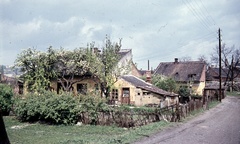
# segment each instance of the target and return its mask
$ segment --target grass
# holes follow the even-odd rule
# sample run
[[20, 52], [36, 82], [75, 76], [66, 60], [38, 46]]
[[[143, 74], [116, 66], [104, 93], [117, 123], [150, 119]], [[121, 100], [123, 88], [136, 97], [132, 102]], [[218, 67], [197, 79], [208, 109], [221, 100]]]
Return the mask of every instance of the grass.
[[235, 91], [231, 92], [227, 91], [226, 94], [226, 95], [231, 96], [236, 96], [240, 97], [240, 92]]
[[[191, 114], [189, 115], [184, 119], [181, 120], [181, 122], [186, 122], [200, 114], [206, 111], [207, 110], [205, 110], [202, 108], [195, 110], [189, 113]], [[210, 109], [216, 106], [221, 102], [217, 101], [211, 101], [213, 102], [209, 103], [209, 109]]]
[[[5, 124], [8, 135], [11, 143], [14, 144], [26, 144], [30, 143], [41, 144], [56, 144], [54, 143], [61, 144], [75, 144], [73, 143], [82, 144], [113, 144], [130, 143], [135, 141], [144, 137], [148, 137], [152, 134], [171, 126], [175, 125], [177, 123], [171, 123], [163, 121], [153, 123], [140, 127], [133, 128], [129, 129], [121, 128], [114, 126], [95, 126], [91, 125], [73, 126], [58, 125], [60, 126], [53, 125], [49, 125], [37, 123], [22, 123], [17, 120], [13, 117], [7, 116], [9, 117], [4, 117]], [[190, 119], [203, 112], [204, 110], [200, 109], [193, 112], [183, 121], [186, 122]], [[220, 102], [214, 101], [209, 105], [209, 109], [215, 106]]]
[[154, 123], [140, 127], [131, 129], [127, 129], [121, 128], [114, 126], [92, 126], [88, 125], [76, 126], [66, 126], [62, 125], [58, 126], [54, 125], [48, 125], [36, 123], [31, 124], [27, 123], [22, 123], [17, 120], [13, 117], [4, 117], [5, 124], [8, 135], [11, 143], [14, 144], [26, 144], [30, 143], [41, 144], [67, 143], [72, 144], [70, 143], [87, 144], [94, 144], [99, 143], [97, 144], [126, 143], [130, 143], [140, 138], [147, 136], [147, 137], [151, 134], [156, 132], [172, 124], [167, 122], [162, 121], [160, 122]]

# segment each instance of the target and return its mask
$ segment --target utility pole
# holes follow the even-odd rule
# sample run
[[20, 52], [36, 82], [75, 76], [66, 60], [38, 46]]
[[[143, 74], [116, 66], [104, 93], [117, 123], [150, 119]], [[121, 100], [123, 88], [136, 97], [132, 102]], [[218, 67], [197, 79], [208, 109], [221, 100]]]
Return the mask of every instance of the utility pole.
[[219, 43], [219, 97], [218, 97], [220, 102], [221, 102], [222, 96], [222, 87], [221, 72], [221, 67], [222, 69], [221, 62], [221, 32], [220, 27], [218, 31]]

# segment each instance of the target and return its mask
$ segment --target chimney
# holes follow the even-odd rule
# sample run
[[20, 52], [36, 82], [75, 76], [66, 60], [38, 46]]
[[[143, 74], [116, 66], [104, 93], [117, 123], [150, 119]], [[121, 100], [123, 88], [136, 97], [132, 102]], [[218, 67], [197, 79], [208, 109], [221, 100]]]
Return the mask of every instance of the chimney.
[[150, 70], [149, 67], [150, 69], [150, 64], [148, 59], [148, 71]]
[[177, 64], [178, 62], [178, 58], [175, 58], [174, 60], [174, 64]]
[[151, 75], [152, 75], [150, 70], [149, 70], [147, 71], [146, 72], [146, 82], [151, 83]]

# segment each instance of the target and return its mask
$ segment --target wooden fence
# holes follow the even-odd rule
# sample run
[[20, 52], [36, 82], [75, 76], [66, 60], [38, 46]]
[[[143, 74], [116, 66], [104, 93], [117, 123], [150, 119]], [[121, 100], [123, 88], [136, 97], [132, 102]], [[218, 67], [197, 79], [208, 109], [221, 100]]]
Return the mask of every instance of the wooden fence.
[[83, 123], [84, 124], [107, 125], [116, 125], [120, 127], [128, 127], [126, 128], [145, 125], [153, 122], [157, 122], [162, 120], [172, 122], [177, 122], [191, 114], [193, 111], [204, 108], [201, 100], [191, 100], [191, 101], [185, 104], [178, 104], [163, 108], [154, 108], [154, 110], [150, 112], [148, 111], [135, 111], [134, 108], [130, 110], [126, 111], [123, 111], [116, 109], [109, 111], [88, 112], [84, 112], [80, 114], [79, 119], [79, 121]]

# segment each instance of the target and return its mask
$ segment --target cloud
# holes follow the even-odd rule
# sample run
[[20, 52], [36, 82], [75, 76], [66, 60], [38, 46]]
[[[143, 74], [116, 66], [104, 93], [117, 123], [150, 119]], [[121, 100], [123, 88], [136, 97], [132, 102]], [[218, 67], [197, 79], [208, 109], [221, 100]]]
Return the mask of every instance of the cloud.
[[111, 38], [113, 42], [118, 42], [119, 38], [122, 38], [122, 48], [131, 48], [133, 53], [134, 61], [138, 63], [140, 68], [146, 68], [147, 59], [149, 59], [153, 67], [157, 66], [160, 61], [171, 61], [176, 57], [182, 57], [188, 55], [195, 59], [201, 54], [207, 54], [218, 44], [217, 35], [217, 29], [221, 27], [223, 41], [229, 45], [234, 45], [239, 48], [239, 39], [240, 35], [237, 31], [239, 26], [240, 12], [237, 0], [227, 1], [220, 1], [214, 0], [210, 1], [204, 0], [199, 1], [193, 0], [172, 1], [144, 0], [140, 1], [136, 0], [126, 1], [128, 0], [118, 0], [114, 1], [108, 0], [102, 2], [94, 0], [84, 1], [72, 0], [74, 1], [48, 0], [36, 1], [26, 0], [20, 1], [0, 0], [0, 51], [0, 63], [8, 64], [12, 64], [17, 55], [23, 48], [34, 47], [40, 50], [44, 50], [51, 45], [56, 48], [63, 47], [67, 49], [73, 49], [77, 47], [83, 47], [95, 40], [96, 47], [102, 47], [105, 36], [107, 35]]

